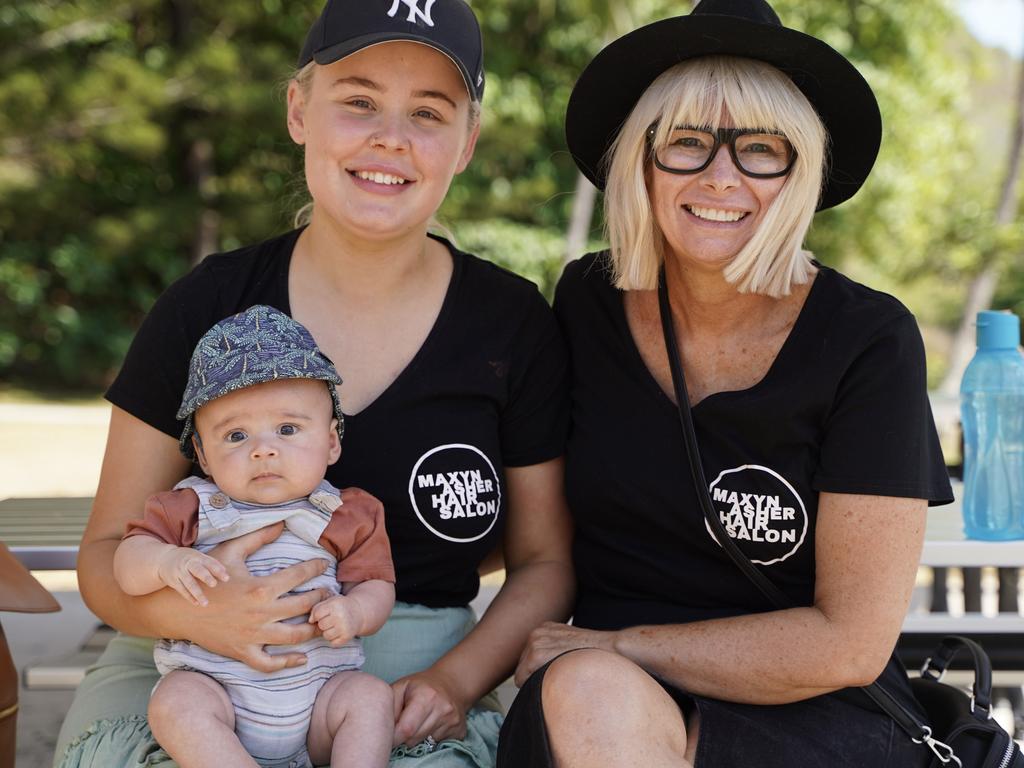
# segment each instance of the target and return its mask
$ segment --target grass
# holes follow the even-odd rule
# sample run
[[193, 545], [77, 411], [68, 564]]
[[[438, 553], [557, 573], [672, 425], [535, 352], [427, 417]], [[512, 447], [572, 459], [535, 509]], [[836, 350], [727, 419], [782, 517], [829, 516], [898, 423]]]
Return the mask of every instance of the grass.
[[0, 403], [7, 404], [49, 404], [72, 405], [103, 405], [104, 401], [101, 392], [70, 392], [55, 390], [30, 389], [0, 382]]
[[0, 498], [11, 496], [92, 496], [95, 491], [106, 438], [109, 407], [98, 397], [50, 400], [22, 391], [4, 389], [0, 394], [0, 457]]

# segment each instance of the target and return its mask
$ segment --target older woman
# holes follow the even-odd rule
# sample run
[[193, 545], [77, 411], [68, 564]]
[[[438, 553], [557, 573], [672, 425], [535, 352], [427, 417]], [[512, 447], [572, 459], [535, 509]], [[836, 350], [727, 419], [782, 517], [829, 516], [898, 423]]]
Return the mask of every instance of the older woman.
[[[499, 766], [913, 766], [927, 763], [929, 749], [913, 742], [857, 688], [877, 680], [911, 713], [923, 717], [893, 652], [915, 579], [928, 503], [952, 499], [926, 396], [924, 351], [914, 317], [899, 302], [815, 262], [801, 246], [815, 210], [836, 205], [856, 193], [872, 166], [882, 134], [877, 104], [867, 83], [839, 53], [812, 37], [784, 27], [763, 0], [704, 0], [692, 14], [643, 27], [606, 47], [582, 74], [569, 102], [566, 137], [577, 164], [604, 192], [610, 249], [569, 265], [558, 287], [555, 308], [570, 346], [574, 381], [571, 436], [567, 451], [567, 490], [577, 526], [574, 550], [579, 587], [573, 626], [549, 623], [534, 631], [515, 676], [523, 688], [502, 730]], [[723, 551], [709, 523], [716, 515], [739, 549], [794, 607], [778, 609]], [[704, 516], [679, 423], [691, 414], [713, 514]]]

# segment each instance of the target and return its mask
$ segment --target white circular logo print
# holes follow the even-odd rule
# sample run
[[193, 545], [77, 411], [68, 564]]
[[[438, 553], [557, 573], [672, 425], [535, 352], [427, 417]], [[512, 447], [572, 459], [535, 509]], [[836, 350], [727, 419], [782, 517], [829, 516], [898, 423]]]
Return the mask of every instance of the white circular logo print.
[[[808, 516], [803, 502], [799, 495], [786, 479], [769, 468], [757, 465], [744, 465], [720, 473], [709, 487], [713, 507], [730, 537], [737, 543], [752, 562], [762, 565], [770, 565], [784, 561], [798, 550], [804, 542], [808, 527]], [[717, 539], [706, 519], [704, 525], [717, 544]]]
[[411, 504], [418, 518], [433, 533], [444, 540], [463, 543], [475, 541], [486, 535], [497, 521], [501, 502], [501, 489], [496, 471], [487, 456], [476, 447], [466, 444], [445, 444], [425, 452], [416, 463], [410, 476], [409, 493]]

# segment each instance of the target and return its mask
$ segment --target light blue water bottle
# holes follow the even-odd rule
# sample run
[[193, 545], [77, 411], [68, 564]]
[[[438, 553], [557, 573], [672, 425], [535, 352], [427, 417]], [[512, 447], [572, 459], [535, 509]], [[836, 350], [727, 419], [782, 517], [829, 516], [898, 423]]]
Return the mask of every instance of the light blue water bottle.
[[970, 538], [992, 540], [1024, 538], [1024, 358], [1020, 351], [1020, 319], [1010, 312], [981, 311], [977, 317], [977, 352], [965, 371], [961, 384], [961, 411], [964, 441], [964, 487], [963, 510], [965, 535]]

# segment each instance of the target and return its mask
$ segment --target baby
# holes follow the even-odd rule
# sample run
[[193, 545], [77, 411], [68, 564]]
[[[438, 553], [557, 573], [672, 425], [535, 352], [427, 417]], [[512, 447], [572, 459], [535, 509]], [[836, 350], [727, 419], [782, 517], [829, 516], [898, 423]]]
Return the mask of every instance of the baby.
[[152, 692], [148, 715], [153, 734], [164, 749], [183, 766], [265, 766], [300, 768], [311, 765], [386, 766], [392, 744], [394, 717], [392, 688], [382, 681], [358, 670], [364, 660], [358, 636], [377, 632], [394, 605], [394, 572], [380, 501], [357, 488], [340, 492], [324, 480], [325, 469], [339, 458], [344, 422], [336, 390], [342, 379], [303, 326], [273, 308], [258, 305], [215, 324], [200, 340], [191, 358], [189, 379], [177, 417], [186, 421], [180, 447], [187, 458], [196, 458], [208, 478], [190, 477], [147, 501], [143, 520], [131, 522], [114, 558], [115, 578], [126, 593], [140, 596], [169, 586], [196, 605], [208, 605], [203, 589], [229, 579], [225, 566], [205, 552], [222, 542], [282, 521], [283, 533], [248, 558], [247, 568], [259, 576], [310, 558], [322, 558], [330, 563], [323, 573], [294, 591], [320, 589], [331, 596], [314, 606], [307, 620], [317, 625], [323, 636], [276, 650], [306, 654], [306, 666], [265, 673], [186, 641], [159, 640], [153, 654], [162, 677]]

